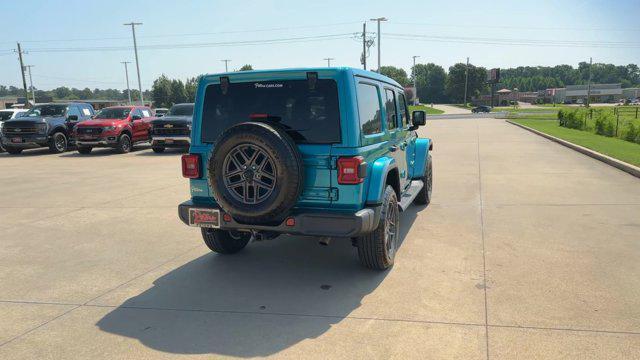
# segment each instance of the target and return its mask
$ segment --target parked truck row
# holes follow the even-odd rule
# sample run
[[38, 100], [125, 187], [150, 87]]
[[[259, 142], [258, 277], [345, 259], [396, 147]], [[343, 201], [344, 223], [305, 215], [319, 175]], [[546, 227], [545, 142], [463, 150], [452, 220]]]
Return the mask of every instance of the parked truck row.
[[191, 119], [193, 112], [194, 103], [176, 104], [162, 117], [158, 117], [149, 107], [132, 105], [108, 107], [96, 112], [90, 104], [79, 102], [39, 104], [26, 111], [7, 111], [0, 119], [0, 151], [4, 150], [11, 154], [19, 154], [26, 149], [48, 147], [52, 153], [62, 153], [73, 147], [81, 154], [89, 154], [94, 148], [105, 147], [112, 148], [119, 153], [126, 153], [132, 150], [134, 146], [143, 143], [151, 143], [154, 152], [161, 152], [168, 147], [178, 147], [188, 151], [190, 144]]

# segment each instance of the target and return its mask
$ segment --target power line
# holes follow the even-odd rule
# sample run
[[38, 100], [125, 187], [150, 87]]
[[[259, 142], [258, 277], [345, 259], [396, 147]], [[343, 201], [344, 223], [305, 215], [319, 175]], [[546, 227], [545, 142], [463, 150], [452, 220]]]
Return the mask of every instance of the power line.
[[396, 22], [392, 22], [392, 24], [402, 25], [421, 26], [449, 27], [456, 28], [481, 28], [504, 29], [540, 30], [556, 31], [560, 30], [569, 31], [601, 31], [624, 32], [640, 32], [640, 28], [632, 29], [634, 28], [582, 28], [560, 27], [539, 27], [517, 26], [482, 25], [475, 25], [469, 24], [459, 25], [453, 24], [431, 23]]

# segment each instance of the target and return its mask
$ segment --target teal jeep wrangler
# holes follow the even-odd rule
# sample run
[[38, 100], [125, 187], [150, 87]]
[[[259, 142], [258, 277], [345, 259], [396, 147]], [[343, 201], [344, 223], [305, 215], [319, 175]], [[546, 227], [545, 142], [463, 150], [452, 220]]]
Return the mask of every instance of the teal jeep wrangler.
[[205, 244], [215, 252], [228, 255], [240, 251], [252, 240], [272, 239], [281, 234], [289, 234], [320, 237], [320, 244], [327, 244], [330, 238], [350, 238], [364, 267], [383, 270], [392, 266], [399, 241], [400, 213], [412, 204], [426, 205], [430, 202], [432, 187], [431, 139], [417, 137], [415, 129], [425, 124], [426, 117], [424, 111], [416, 111], [410, 116], [402, 87], [394, 80], [376, 73], [350, 68], [306, 68], [295, 69], [225, 73], [201, 76], [198, 86], [191, 137], [190, 153], [182, 157], [183, 176], [190, 179], [191, 199], [179, 205], [179, 216], [186, 225], [200, 227]]

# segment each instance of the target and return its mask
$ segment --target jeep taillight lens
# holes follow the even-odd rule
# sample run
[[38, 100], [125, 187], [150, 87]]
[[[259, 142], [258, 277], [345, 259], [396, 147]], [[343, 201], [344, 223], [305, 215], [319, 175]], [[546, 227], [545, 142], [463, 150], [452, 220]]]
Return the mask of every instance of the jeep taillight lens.
[[354, 157], [342, 157], [338, 159], [338, 184], [358, 184], [363, 182], [366, 175], [366, 164], [362, 156], [358, 156]]
[[183, 177], [188, 178], [200, 178], [200, 156], [196, 154], [188, 154], [182, 156], [182, 171]]

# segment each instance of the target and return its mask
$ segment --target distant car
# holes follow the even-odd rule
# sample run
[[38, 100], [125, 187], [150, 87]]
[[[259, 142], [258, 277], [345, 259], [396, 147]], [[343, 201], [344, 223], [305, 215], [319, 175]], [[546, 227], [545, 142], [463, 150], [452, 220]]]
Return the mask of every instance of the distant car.
[[170, 109], [164, 108], [156, 108], [155, 111], [155, 116], [158, 117], [163, 117], [169, 110]]
[[194, 109], [194, 103], [174, 104], [169, 111], [161, 118], [152, 121], [150, 133], [151, 139], [152, 150], [157, 153], [162, 153], [167, 148], [181, 148], [188, 151], [190, 144], [190, 139], [192, 120]]
[[[2, 129], [4, 121], [14, 119], [19, 117], [23, 114], [27, 112], [27, 109], [2, 109], [4, 110], [0, 110], [0, 134], [2, 131]], [[2, 143], [0, 140], [0, 153], [5, 151], [4, 146], [3, 148]]]
[[640, 104], [640, 99], [636, 98], [637, 99], [633, 99], [631, 102], [632, 105], [636, 105]]
[[51, 153], [61, 153], [66, 151], [68, 147], [74, 145], [75, 140], [72, 136], [73, 130], [79, 121], [90, 119], [94, 114], [94, 109], [90, 104], [78, 102], [70, 102], [66, 103], [57, 103], [39, 104], [30, 109], [20, 117], [5, 121], [2, 132], [2, 142], [7, 152], [11, 154], [19, 154], [25, 149], [44, 147], [49, 147]]
[[491, 108], [489, 106], [481, 105], [482, 106], [478, 106], [472, 109], [472, 113], [487, 113], [491, 112]]
[[577, 99], [576, 102], [576, 104], [582, 104], [584, 103], [584, 99]]
[[109, 147], [114, 149], [119, 153], [128, 153], [136, 143], [148, 142], [150, 125], [153, 119], [151, 109], [147, 107], [139, 106], [116, 106], [105, 108], [99, 111], [92, 119], [81, 122], [75, 127], [75, 134], [77, 146], [77, 151], [81, 154], [88, 154], [96, 147]]

